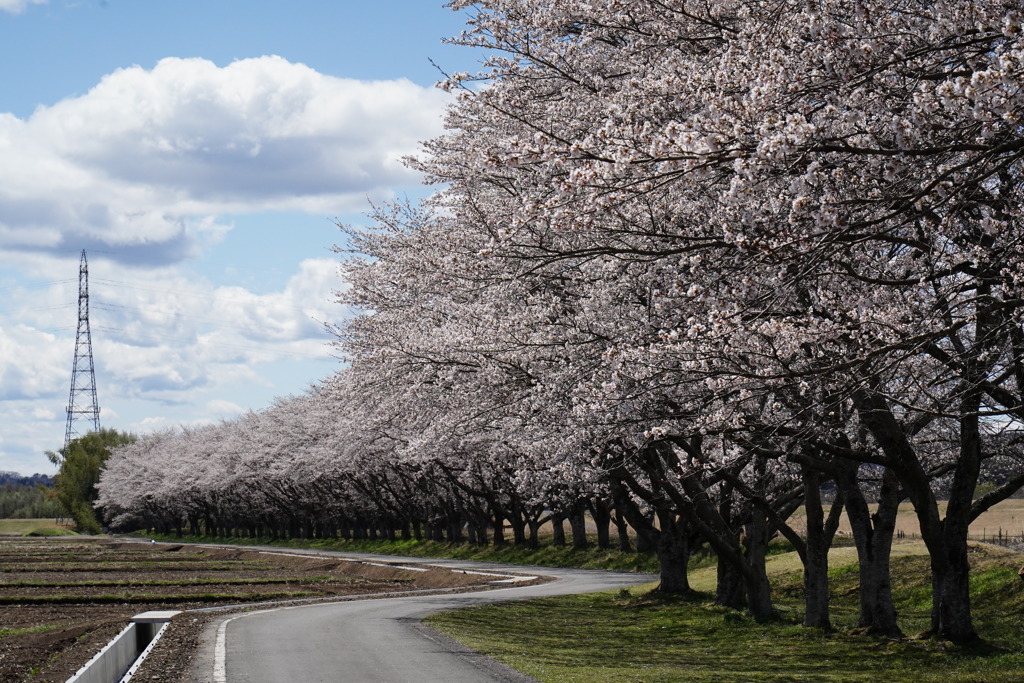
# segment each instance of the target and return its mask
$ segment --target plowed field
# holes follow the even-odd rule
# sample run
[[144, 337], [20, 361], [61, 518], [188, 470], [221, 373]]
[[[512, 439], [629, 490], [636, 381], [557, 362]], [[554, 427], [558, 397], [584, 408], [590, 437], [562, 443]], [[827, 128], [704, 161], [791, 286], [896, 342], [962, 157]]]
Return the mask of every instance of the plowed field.
[[[133, 615], [153, 609], [185, 610], [222, 605], [241, 605], [283, 600], [311, 600], [370, 593], [387, 593], [467, 585], [481, 582], [481, 577], [434, 570], [418, 571], [293, 554], [217, 548], [69, 537], [65, 538], [0, 538], [0, 681], [64, 682], [130, 621]], [[172, 624], [204, 621], [202, 612], [178, 616]], [[172, 666], [184, 668], [188, 658], [177, 657]]]

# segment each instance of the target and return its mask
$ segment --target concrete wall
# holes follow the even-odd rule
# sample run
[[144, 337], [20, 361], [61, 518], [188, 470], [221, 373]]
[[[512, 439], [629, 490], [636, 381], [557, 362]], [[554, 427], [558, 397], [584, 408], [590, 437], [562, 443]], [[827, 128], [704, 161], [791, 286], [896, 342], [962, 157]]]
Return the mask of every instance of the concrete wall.
[[156, 642], [169, 621], [179, 611], [153, 611], [136, 615], [128, 626], [124, 629], [66, 683], [115, 683], [128, 680]]
[[80, 670], [71, 678], [66, 683], [116, 683], [126, 673], [138, 656], [139, 652], [136, 632], [137, 626], [133, 621], [124, 629]]

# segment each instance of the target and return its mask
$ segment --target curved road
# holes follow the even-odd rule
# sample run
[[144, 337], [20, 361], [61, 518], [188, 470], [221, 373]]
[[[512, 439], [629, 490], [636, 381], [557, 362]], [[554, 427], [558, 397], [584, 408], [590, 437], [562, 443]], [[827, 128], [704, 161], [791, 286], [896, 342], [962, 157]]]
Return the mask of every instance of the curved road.
[[307, 683], [351, 681], [361, 683], [457, 683], [534, 681], [530, 677], [474, 652], [420, 624], [420, 619], [431, 613], [476, 605], [538, 597], [608, 590], [652, 581], [652, 575], [538, 567], [350, 553], [313, 553], [361, 560], [434, 564], [455, 569], [513, 573], [550, 577], [556, 580], [540, 585], [493, 589], [481, 592], [421, 595], [280, 607], [234, 615], [217, 621], [208, 629], [193, 671], [193, 681], [219, 683]]

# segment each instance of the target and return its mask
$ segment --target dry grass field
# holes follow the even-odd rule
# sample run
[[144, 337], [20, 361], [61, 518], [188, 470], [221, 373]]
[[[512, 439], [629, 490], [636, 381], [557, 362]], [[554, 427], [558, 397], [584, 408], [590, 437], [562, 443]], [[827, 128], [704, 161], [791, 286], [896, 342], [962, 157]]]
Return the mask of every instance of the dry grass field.
[[[1004, 538], [1004, 544], [1017, 543], [1024, 543], [1024, 499], [1009, 499], [1001, 502], [980, 516], [970, 527], [970, 540], [992, 542]], [[909, 539], [920, 537], [920, 528], [913, 507], [909, 502], [900, 505], [896, 524], [897, 536]], [[792, 525], [800, 531], [804, 526], [803, 511], [799, 510], [790, 520]], [[839, 534], [850, 535], [850, 527], [844, 513], [840, 525]], [[944, 513], [945, 503], [940, 501], [940, 507]]]

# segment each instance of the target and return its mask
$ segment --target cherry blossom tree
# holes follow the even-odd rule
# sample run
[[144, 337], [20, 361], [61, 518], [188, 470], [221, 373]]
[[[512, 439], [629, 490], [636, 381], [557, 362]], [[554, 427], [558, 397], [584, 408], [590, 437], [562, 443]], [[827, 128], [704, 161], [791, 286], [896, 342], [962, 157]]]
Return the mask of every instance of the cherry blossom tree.
[[[819, 382], [872, 435], [873, 448], [844, 453], [889, 467], [915, 505], [933, 561], [936, 633], [958, 641], [973, 638], [967, 598], [966, 527], [973, 515], [1021, 484], [1015, 477], [994, 497], [972, 503], [980, 463], [982, 422], [1013, 412], [1013, 367], [1017, 366], [1019, 235], [1014, 232], [1020, 138], [1020, 9], [1006, 2], [836, 3], [787, 4], [735, 2], [703, 6], [646, 2], [494, 2], [485, 2], [462, 42], [495, 50], [480, 88], [462, 74], [448, 80], [463, 98], [450, 116], [451, 134], [429, 144], [420, 167], [451, 186], [437, 201], [459, 229], [472, 224], [493, 240], [480, 254], [522, 263], [533, 281], [591, 267], [643, 286], [654, 262], [677, 275], [675, 286], [651, 288], [651, 309], [671, 311], [676, 320], [656, 320], [681, 381], [712, 375], [723, 393], [746, 390], [756, 401]], [[935, 454], [909, 440], [937, 421], [952, 424], [960, 435], [955, 450]], [[633, 329], [612, 337], [623, 357], [639, 365], [652, 360]], [[951, 467], [950, 507], [941, 521], [933, 489], [934, 472]], [[608, 313], [601, 296], [574, 298], [574, 319]], [[702, 415], [722, 431], [741, 413]]]
[[[1021, 9], [1008, 0], [907, 0], [699, 3], [652, 0], [454, 0], [450, 5], [473, 16], [457, 43], [485, 48], [490, 55], [480, 74], [453, 74], [442, 84], [457, 94], [444, 133], [409, 162], [439, 188], [422, 206], [399, 204], [375, 208], [373, 230], [348, 229], [341, 300], [363, 313], [335, 329], [346, 368], [312, 391], [227, 423], [147, 438], [115, 455], [99, 489], [108, 516], [158, 521], [159, 525], [236, 529], [246, 520], [288, 535], [410, 535], [502, 541], [509, 522], [516, 542], [529, 542], [544, 521], [573, 521], [574, 542], [586, 543], [582, 511], [626, 523], [659, 553], [664, 591], [687, 591], [686, 562], [693, 544], [708, 543], [719, 557], [718, 601], [765, 615], [773, 608], [763, 560], [775, 533], [789, 538], [805, 563], [806, 625], [828, 628], [828, 551], [842, 509], [850, 518], [861, 564], [861, 626], [898, 634], [887, 572], [896, 508], [904, 497], [913, 503], [931, 559], [934, 633], [957, 642], [974, 638], [968, 591], [967, 527], [980, 513], [1024, 486], [1024, 471], [1010, 446], [1024, 418], [1024, 235], [1021, 231], [1022, 80]], [[978, 496], [981, 471], [1007, 462], [997, 487]], [[808, 524], [804, 534], [790, 526], [789, 516], [802, 504]], [[837, 492], [827, 515], [824, 490]]]

